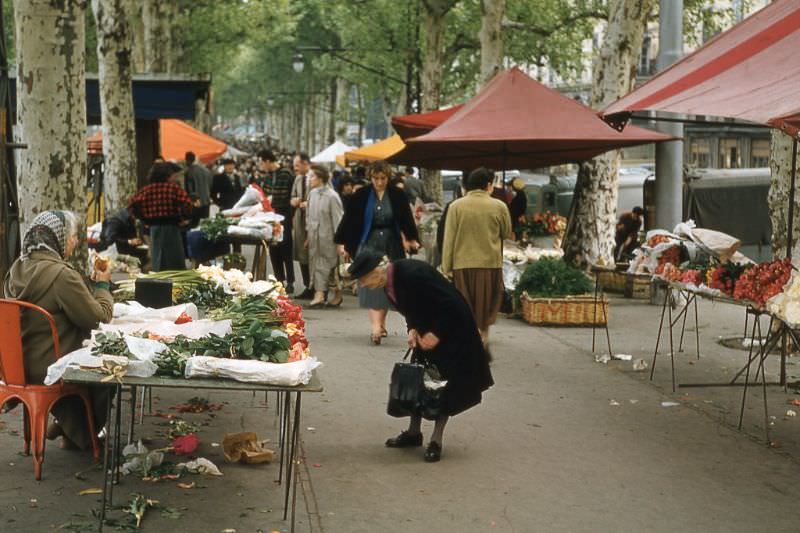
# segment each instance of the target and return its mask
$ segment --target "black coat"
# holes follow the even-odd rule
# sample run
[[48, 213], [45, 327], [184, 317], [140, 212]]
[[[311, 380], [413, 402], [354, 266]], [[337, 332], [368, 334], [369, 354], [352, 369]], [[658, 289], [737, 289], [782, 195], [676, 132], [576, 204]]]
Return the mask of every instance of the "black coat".
[[231, 209], [241, 197], [244, 191], [239, 181], [238, 176], [229, 176], [225, 173], [221, 173], [213, 176], [210, 194], [212, 201], [218, 205], [221, 210]]
[[[366, 210], [369, 194], [373, 189], [371, 185], [360, 189], [350, 196], [343, 217], [335, 234], [334, 240], [336, 244], [343, 244], [350, 257], [355, 258], [360, 243], [364, 228]], [[397, 226], [407, 240], [419, 240], [418, 232], [411, 209], [404, 192], [396, 187], [390, 186], [386, 189]], [[402, 248], [402, 239], [400, 234], [396, 232], [394, 236], [400, 244], [399, 248]]]
[[402, 259], [393, 263], [393, 283], [397, 309], [406, 319], [408, 329], [416, 329], [421, 336], [431, 331], [441, 340], [436, 348], [429, 352], [422, 352], [423, 357], [437, 367], [443, 379], [448, 381], [443, 393], [443, 401], [446, 413], [452, 416], [481, 403], [482, 393], [494, 384], [489, 365], [489, 355], [484, 347], [470, 308], [460, 292], [441, 274], [427, 263], [417, 260]]

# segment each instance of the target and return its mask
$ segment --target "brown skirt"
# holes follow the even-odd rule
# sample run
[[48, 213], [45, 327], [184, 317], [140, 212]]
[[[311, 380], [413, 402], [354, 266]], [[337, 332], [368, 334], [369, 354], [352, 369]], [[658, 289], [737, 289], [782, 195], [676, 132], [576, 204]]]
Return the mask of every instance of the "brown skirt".
[[460, 269], [452, 271], [455, 286], [464, 297], [473, 313], [477, 326], [481, 330], [486, 330], [490, 325], [494, 324], [502, 303], [504, 287], [502, 273], [502, 269], [478, 268], [474, 269]]

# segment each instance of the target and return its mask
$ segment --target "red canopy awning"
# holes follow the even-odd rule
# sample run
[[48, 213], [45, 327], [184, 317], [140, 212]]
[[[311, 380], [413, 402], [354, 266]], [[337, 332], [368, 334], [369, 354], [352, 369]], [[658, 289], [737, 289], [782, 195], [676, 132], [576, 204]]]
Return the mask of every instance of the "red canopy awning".
[[392, 125], [402, 139], [406, 139], [426, 134], [456, 113], [464, 104], [425, 113], [412, 114], [400, 116], [396, 116], [391, 119]]
[[608, 126], [593, 110], [570, 98], [535, 81], [516, 67], [499, 74], [477, 95], [431, 132], [421, 136], [408, 139], [406, 148], [388, 160], [393, 163], [416, 165], [429, 168], [467, 169], [482, 166], [498, 169], [533, 168], [586, 160], [613, 149], [673, 139], [672, 137], [645, 129], [632, 127], [621, 133]]
[[733, 118], [779, 128], [796, 137], [800, 127], [800, 91], [798, 85], [800, 78], [800, 0], [776, 0], [670, 67], [606, 109], [603, 114], [609, 122], [622, 126], [633, 111], [657, 111], [691, 115], [708, 115]]

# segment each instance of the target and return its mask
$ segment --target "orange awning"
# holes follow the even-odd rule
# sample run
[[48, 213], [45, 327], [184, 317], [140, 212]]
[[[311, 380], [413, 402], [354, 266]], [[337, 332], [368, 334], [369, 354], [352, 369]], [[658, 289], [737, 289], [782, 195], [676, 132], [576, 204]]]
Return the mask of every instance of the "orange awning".
[[398, 134], [373, 144], [364, 146], [352, 151], [347, 152], [343, 155], [347, 162], [365, 162], [382, 161], [401, 151], [406, 146]]
[[[178, 119], [160, 119], [159, 123], [160, 151], [165, 160], [171, 160], [180, 161], [184, 160], [186, 152], [191, 151], [195, 153], [199, 161], [205, 164], [211, 163], [223, 155], [228, 148], [227, 144], [201, 132]], [[90, 153], [102, 153], [102, 132], [98, 131], [87, 140]]]

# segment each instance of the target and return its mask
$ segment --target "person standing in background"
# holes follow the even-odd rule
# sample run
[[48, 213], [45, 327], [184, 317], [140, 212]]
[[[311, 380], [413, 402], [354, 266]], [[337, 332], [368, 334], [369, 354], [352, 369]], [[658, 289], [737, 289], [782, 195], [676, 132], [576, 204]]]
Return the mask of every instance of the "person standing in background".
[[467, 196], [453, 202], [448, 211], [445, 226], [442, 255], [442, 272], [453, 279], [455, 285], [469, 304], [484, 343], [488, 343], [489, 328], [495, 321], [502, 303], [504, 289], [502, 271], [502, 242], [511, 235], [511, 220], [506, 204], [490, 196], [493, 186], [493, 174], [487, 169], [481, 167], [471, 172], [466, 181]]
[[426, 200], [426, 195], [423, 182], [419, 178], [415, 177], [413, 167], [405, 167], [404, 173], [402, 177], [404, 185], [404, 191], [411, 205], [415, 205], [418, 198], [425, 202]]
[[515, 178], [508, 184], [513, 196], [509, 205], [509, 209], [511, 218], [512, 226], [516, 239], [521, 238], [521, 231], [526, 221], [527, 199], [527, 195], [525, 189], [525, 182], [520, 178]]
[[211, 190], [213, 175], [209, 169], [196, 161], [196, 155], [190, 151], [185, 154], [186, 169], [184, 175], [184, 186], [186, 191], [193, 201], [199, 200], [199, 206], [193, 209], [192, 226], [196, 226], [200, 219], [208, 218], [211, 201]]
[[278, 281], [285, 284], [285, 288], [288, 294], [292, 294], [294, 290], [295, 275], [292, 257], [293, 252], [292, 221], [291, 192], [294, 180], [293, 174], [288, 168], [280, 166], [274, 153], [270, 150], [263, 150], [258, 153], [260, 168], [266, 175], [263, 188], [264, 192], [270, 197], [271, 204], [276, 213], [283, 216], [283, 237], [281, 242], [269, 246], [269, 253], [274, 275]]
[[327, 305], [331, 307], [338, 307], [342, 304], [341, 287], [337, 273], [338, 258], [334, 235], [343, 215], [343, 210], [340, 198], [329, 184], [329, 174], [324, 167], [313, 165], [307, 211], [307, 244], [314, 297], [308, 306], [319, 307], [325, 304], [325, 292], [330, 288], [332, 296]]
[[214, 176], [211, 188], [211, 196], [215, 204], [219, 206], [220, 210], [224, 210], [232, 208], [240, 198], [244, 192], [244, 188], [241, 183], [238, 176], [235, 172], [236, 168], [235, 162], [231, 159], [226, 159], [222, 161], [223, 167], [223, 172]]
[[296, 299], [311, 299], [313, 295], [310, 278], [308, 250], [305, 246], [306, 238], [306, 215], [309, 186], [312, 175], [309, 156], [303, 152], [299, 152], [294, 156], [293, 165], [295, 176], [291, 194], [291, 205], [294, 209], [293, 220], [293, 246], [294, 260], [299, 263], [304, 289], [300, 294], [296, 295]]
[[149, 184], [138, 191], [130, 201], [128, 208], [132, 216], [142, 220], [150, 229], [151, 271], [156, 272], [164, 270], [182, 270], [186, 268], [184, 249], [179, 226], [183, 218], [191, 214], [193, 206], [191, 198], [175, 181], [183, 170], [176, 163], [167, 163], [153, 164], [148, 177]]
[[[389, 184], [393, 169], [386, 163], [379, 160], [371, 165], [369, 173], [371, 184], [360, 189], [353, 194], [334, 238], [340, 255], [347, 261], [350, 257], [355, 261], [360, 254], [367, 252], [388, 256], [391, 260], [404, 258], [407, 252], [415, 252], [420, 248], [418, 231], [410, 206], [403, 191]], [[375, 290], [363, 287], [359, 292], [359, 303], [361, 308], [367, 308], [371, 325], [370, 342], [375, 345], [380, 345], [383, 337], [387, 336], [386, 320], [391, 304], [383, 290]]]

